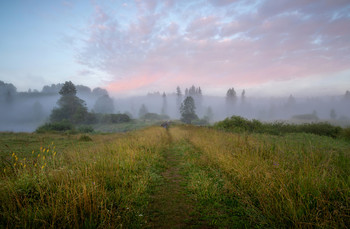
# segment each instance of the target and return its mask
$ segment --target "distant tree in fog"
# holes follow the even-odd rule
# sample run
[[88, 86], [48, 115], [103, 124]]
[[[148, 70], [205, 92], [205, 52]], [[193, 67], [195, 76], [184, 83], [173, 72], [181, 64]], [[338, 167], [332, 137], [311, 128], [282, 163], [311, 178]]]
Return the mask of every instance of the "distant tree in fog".
[[13, 84], [9, 83], [5, 83], [2, 81], [0, 81], [0, 102], [3, 102], [1, 101], [2, 99], [5, 103], [10, 104], [13, 102], [14, 98], [17, 93], [17, 89], [16, 88]]
[[196, 110], [194, 99], [190, 96], [188, 96], [183, 102], [181, 105], [180, 109], [181, 117], [181, 121], [182, 121], [188, 124], [191, 124], [192, 121], [196, 119], [198, 119], [198, 117], [195, 112], [195, 108]]
[[36, 101], [33, 105], [32, 107], [33, 111], [34, 120], [35, 120], [39, 121], [43, 119], [44, 115], [43, 107], [41, 103], [38, 101]]
[[91, 89], [89, 87], [82, 85], [78, 85], [77, 84], [76, 89], [79, 94], [89, 94], [91, 93]]
[[177, 112], [178, 110], [177, 117], [180, 113], [179, 112], [182, 101], [182, 94], [181, 90], [179, 86], [177, 86], [176, 91], [176, 102]]
[[71, 81], [66, 81], [65, 83], [59, 92], [60, 95], [65, 96], [75, 96], [77, 91], [76, 90], [75, 86], [74, 85]]
[[74, 85], [71, 81], [66, 81], [65, 83], [59, 92], [61, 96], [57, 103], [58, 104], [58, 108], [54, 108], [50, 116], [50, 120], [54, 122], [57, 121], [61, 121], [65, 119], [70, 121], [73, 123], [80, 123], [84, 122], [88, 114], [85, 102], [76, 96], [76, 89]]
[[213, 121], [214, 115], [212, 108], [209, 106], [206, 111], [206, 113], [204, 117], [202, 118], [205, 120], [208, 122], [209, 122]]
[[177, 101], [177, 103], [180, 107], [182, 100], [182, 94], [181, 90], [179, 86], [177, 86], [176, 91]]
[[336, 119], [337, 116], [335, 110], [333, 109], [331, 109], [330, 114], [331, 119]]
[[234, 88], [230, 88], [230, 90], [229, 88], [226, 94], [226, 101], [229, 103], [235, 103], [237, 99], [236, 90], [235, 92]]
[[92, 94], [97, 97], [104, 96], [104, 95], [108, 95], [108, 91], [105, 89], [98, 87], [96, 89], [95, 87], [92, 91]]
[[185, 90], [185, 96], [187, 97], [189, 95], [189, 91], [187, 87]]
[[296, 103], [296, 102], [295, 98], [291, 95], [290, 95], [287, 101], [286, 106], [290, 108], [294, 106]]
[[93, 108], [95, 112], [100, 113], [106, 113], [110, 114], [114, 112], [114, 103], [113, 99], [109, 97], [109, 96], [105, 94], [105, 95], [100, 96], [96, 101]]
[[346, 101], [350, 101], [350, 91], [347, 90], [345, 93], [344, 98]]
[[245, 101], [245, 97], [246, 99], [245, 95], [245, 91], [244, 88], [241, 94], [241, 103], [244, 103]]
[[139, 114], [139, 118], [143, 117], [148, 113], [148, 109], [147, 108], [143, 103], [141, 107], [140, 106]]
[[61, 89], [63, 85], [64, 84], [51, 84], [51, 86], [46, 85], [43, 87], [41, 92], [47, 94], [55, 94], [59, 93], [59, 92]]
[[167, 98], [165, 92], [163, 92], [162, 97], [162, 106], [161, 113], [162, 115], [166, 115], [167, 113]]
[[235, 88], [229, 88], [226, 94], [226, 99], [225, 97], [226, 103], [226, 112], [228, 116], [229, 116], [233, 115], [234, 109], [234, 107], [237, 101], [237, 95], [235, 90], [233, 89]]

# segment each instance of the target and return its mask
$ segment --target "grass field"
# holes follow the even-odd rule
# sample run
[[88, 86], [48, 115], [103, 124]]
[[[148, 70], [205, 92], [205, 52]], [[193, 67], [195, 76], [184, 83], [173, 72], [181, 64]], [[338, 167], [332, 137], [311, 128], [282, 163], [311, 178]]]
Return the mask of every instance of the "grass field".
[[46, 228], [52, 227], [115, 228], [199, 227], [212, 228], [278, 228], [293, 227], [345, 228], [350, 225], [350, 142], [341, 139], [300, 133], [281, 136], [261, 134], [230, 133], [203, 127], [183, 126], [173, 126], [168, 131], [159, 127], [152, 127], [127, 133], [111, 134], [93, 134], [88, 136], [55, 134], [0, 133], [0, 154], [1, 160], [0, 183], [0, 227]]

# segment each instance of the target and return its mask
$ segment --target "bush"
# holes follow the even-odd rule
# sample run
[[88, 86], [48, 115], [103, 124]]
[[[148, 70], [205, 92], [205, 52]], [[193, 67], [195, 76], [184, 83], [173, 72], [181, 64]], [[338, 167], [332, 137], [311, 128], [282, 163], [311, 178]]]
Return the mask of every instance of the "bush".
[[350, 127], [346, 127], [348, 128], [344, 128], [341, 133], [341, 135], [344, 139], [349, 140], [350, 140]]
[[85, 125], [83, 125], [79, 127], [78, 130], [79, 132], [84, 133], [89, 133], [94, 132], [94, 130], [91, 126]]
[[43, 125], [38, 127], [36, 130], [37, 133], [49, 132], [56, 131], [63, 132], [67, 131], [71, 131], [75, 129], [73, 124], [66, 120], [62, 120], [64, 121], [50, 123], [46, 123]]
[[216, 123], [214, 126], [219, 129], [223, 129], [228, 130], [240, 132], [244, 131], [253, 132], [260, 132], [263, 126], [263, 125], [260, 121], [256, 120], [254, 120], [250, 121], [242, 117], [238, 116], [232, 116], [231, 118], [227, 118], [223, 121]]
[[226, 118], [225, 120], [218, 122], [214, 125], [215, 128], [220, 129], [237, 132], [246, 132], [265, 133], [277, 135], [288, 133], [309, 133], [324, 136], [328, 136], [334, 138], [340, 136], [341, 132], [345, 136], [347, 131], [343, 132], [341, 127], [335, 126], [325, 122], [319, 123], [312, 123], [298, 124], [289, 124], [281, 122], [269, 123], [263, 123], [257, 120], [248, 120], [239, 116], [233, 116], [230, 118]]
[[131, 118], [126, 114], [105, 114], [101, 115], [101, 123], [123, 123], [130, 122], [131, 120]]

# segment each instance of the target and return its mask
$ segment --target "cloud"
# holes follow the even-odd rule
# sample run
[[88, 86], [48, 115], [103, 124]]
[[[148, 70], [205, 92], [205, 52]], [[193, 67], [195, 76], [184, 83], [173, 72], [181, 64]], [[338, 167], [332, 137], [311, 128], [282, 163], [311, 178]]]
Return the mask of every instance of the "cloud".
[[[274, 2], [270, 1], [214, 1], [197, 3], [189, 2], [157, 1], [136, 1], [136, 17], [126, 24], [116, 15], [108, 14], [102, 7], [96, 7], [92, 23], [88, 26], [89, 36], [77, 56], [80, 63], [107, 73], [111, 76], [111, 82], [108, 88], [120, 92], [157, 85], [167, 88], [170, 81], [172, 88], [175, 84], [197, 84], [227, 87], [235, 85], [247, 87], [269, 82], [307, 77], [313, 75], [344, 71], [350, 68], [350, 30], [350, 16], [343, 9], [350, 9], [350, 4], [345, 1], [311, 1], [303, 0]], [[187, 9], [196, 6], [198, 13], [188, 14]]]

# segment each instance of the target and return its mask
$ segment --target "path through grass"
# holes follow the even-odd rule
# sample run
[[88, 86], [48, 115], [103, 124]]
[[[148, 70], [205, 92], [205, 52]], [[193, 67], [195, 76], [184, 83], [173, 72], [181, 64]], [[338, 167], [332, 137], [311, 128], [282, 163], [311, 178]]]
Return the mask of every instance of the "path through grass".
[[183, 161], [183, 151], [176, 151], [173, 143], [171, 143], [169, 149], [164, 152], [164, 156], [166, 164], [165, 170], [162, 172], [163, 182], [158, 185], [154, 194], [151, 198], [151, 203], [149, 209], [150, 220], [149, 227], [156, 228], [183, 228], [192, 224], [191, 220], [193, 219], [193, 201], [186, 191], [184, 185], [185, 179], [182, 173], [181, 168]]

